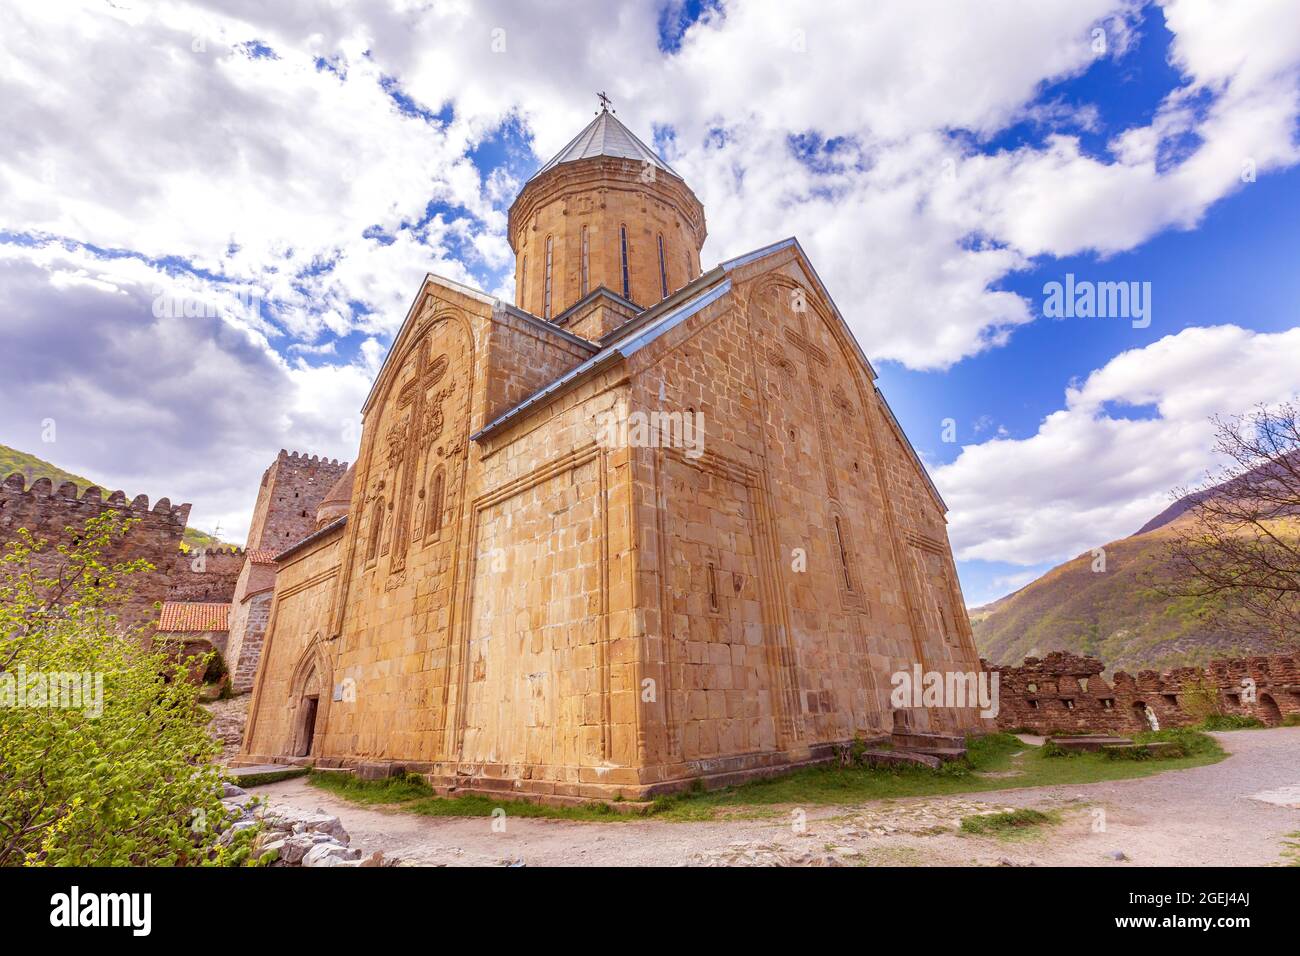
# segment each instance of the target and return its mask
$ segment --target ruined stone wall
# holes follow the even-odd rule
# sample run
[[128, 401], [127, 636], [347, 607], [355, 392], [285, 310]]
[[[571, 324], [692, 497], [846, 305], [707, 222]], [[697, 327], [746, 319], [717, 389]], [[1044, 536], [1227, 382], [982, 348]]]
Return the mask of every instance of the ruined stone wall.
[[283, 550], [315, 531], [317, 509], [331, 488], [347, 470], [347, 463], [294, 452], [290, 453], [282, 449], [276, 459], [263, 474], [246, 546], [249, 551], [263, 549]]
[[1161, 728], [1190, 726], [1203, 720], [1201, 688], [1213, 688], [1218, 710], [1223, 714], [1255, 717], [1267, 725], [1276, 725], [1289, 715], [1300, 714], [1300, 658], [1284, 655], [1212, 661], [1206, 668], [1185, 667], [1162, 672], [1144, 670], [1135, 675], [1117, 671], [1109, 682], [1102, 677], [1104, 666], [1102, 660], [1057, 651], [1042, 658], [1028, 658], [1017, 668], [982, 663], [986, 671], [999, 673], [1001, 703], [996, 725], [1002, 729], [1026, 729], [1036, 733], [1066, 733], [1099, 732], [1122, 734], [1151, 730], [1153, 722]]
[[222, 548], [186, 552], [176, 558], [177, 572], [173, 578], [168, 600], [186, 602], [218, 603], [231, 601], [246, 557], [244, 548]]
[[188, 571], [179, 548], [191, 505], [172, 506], [167, 498], [160, 499], [151, 509], [147, 497], [141, 494], [131, 501], [119, 490], [105, 498], [100, 488], [92, 486], [80, 494], [75, 484], [67, 481], [55, 489], [45, 477], [24, 488], [24, 476], [16, 473], [8, 477], [0, 488], [0, 545], [17, 538], [19, 528], [49, 542], [35, 562], [46, 571], [55, 568], [61, 560], [56, 547], [67, 542], [91, 519], [111, 510], [137, 522], [104, 558], [108, 564], [142, 558], [153, 564], [155, 570], [130, 577], [128, 584], [131, 594], [117, 613], [123, 626], [147, 623], [156, 617], [155, 604], [164, 601]]

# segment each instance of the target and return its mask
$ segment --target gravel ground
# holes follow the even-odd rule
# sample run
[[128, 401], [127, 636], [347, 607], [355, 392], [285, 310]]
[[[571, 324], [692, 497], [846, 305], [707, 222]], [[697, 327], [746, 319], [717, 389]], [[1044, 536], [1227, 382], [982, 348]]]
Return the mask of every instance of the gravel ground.
[[[337, 814], [352, 837], [352, 845], [415, 865], [756, 865], [1070, 865], [1101, 866], [1170, 865], [1275, 865], [1283, 862], [1284, 836], [1300, 830], [1300, 809], [1254, 799], [1255, 794], [1300, 786], [1300, 727], [1214, 734], [1231, 756], [1218, 764], [1124, 781], [935, 798], [877, 801], [856, 806], [780, 808], [771, 819], [686, 823], [644, 820], [622, 823], [595, 823], [507, 817], [496, 831], [490, 818], [433, 818], [350, 803], [296, 779], [255, 789], [271, 803]], [[1057, 813], [1060, 824], [1014, 839], [964, 835], [956, 830], [963, 816], [1027, 806]]]

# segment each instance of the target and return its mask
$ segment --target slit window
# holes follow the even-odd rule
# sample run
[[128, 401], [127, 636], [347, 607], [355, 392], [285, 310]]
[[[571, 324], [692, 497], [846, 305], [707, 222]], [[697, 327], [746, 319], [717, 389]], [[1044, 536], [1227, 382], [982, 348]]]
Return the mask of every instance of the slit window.
[[707, 565], [708, 571], [708, 582], [710, 609], [713, 611], [718, 611], [719, 607], [716, 583], [716, 572], [715, 565], [711, 562]]
[[552, 291], [553, 269], [553, 237], [548, 236], [546, 242], [545, 277], [544, 300], [544, 317], [549, 320], [552, 315]]
[[630, 278], [628, 258], [628, 248], [626, 226], [620, 225], [620, 249], [622, 284], [622, 293], [624, 298], [630, 299]]
[[666, 264], [663, 239], [662, 234], [658, 234], [658, 248], [662, 298], [668, 297], [668, 283], [666, 271]]
[[581, 292], [584, 297], [589, 292], [589, 241], [588, 226], [583, 226], [581, 230]]

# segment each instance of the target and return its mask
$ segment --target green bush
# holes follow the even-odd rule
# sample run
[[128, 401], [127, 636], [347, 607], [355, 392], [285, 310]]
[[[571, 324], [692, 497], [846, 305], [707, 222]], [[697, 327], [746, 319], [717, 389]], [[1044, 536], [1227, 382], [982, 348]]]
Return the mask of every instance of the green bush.
[[207, 716], [198, 703], [199, 688], [187, 680], [185, 662], [150, 648], [139, 633], [124, 633], [110, 611], [122, 599], [129, 576], [150, 568], [143, 560], [106, 565], [101, 558], [133, 523], [110, 511], [87, 522], [83, 530], [69, 529], [71, 543], [58, 546], [56, 558], [24, 529], [0, 559], [0, 812], [0, 865], [183, 865], [244, 862], [249, 852], [248, 831], [226, 848], [217, 843], [229, 815], [221, 802], [220, 768], [209, 762], [219, 747], [206, 733]]
[[1048, 740], [1042, 745], [1041, 752], [1044, 757], [1055, 758], [1065, 758], [1078, 756], [1082, 751], [1072, 748], [1067, 748], [1063, 747], [1051, 740]]
[[1207, 716], [1198, 726], [1200, 730], [1215, 731], [1224, 731], [1253, 728], [1261, 728], [1265, 726], [1262, 721], [1252, 716], [1231, 714], [1227, 715], [1220, 714]]

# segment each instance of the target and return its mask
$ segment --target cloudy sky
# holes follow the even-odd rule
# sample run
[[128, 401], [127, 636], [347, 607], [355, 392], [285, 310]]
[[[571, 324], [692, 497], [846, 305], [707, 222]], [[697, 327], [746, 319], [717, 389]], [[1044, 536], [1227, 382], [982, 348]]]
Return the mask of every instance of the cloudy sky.
[[[320, 3], [3, 1], [0, 69], [0, 441], [117, 488], [194, 502], [193, 524], [242, 542], [259, 474], [281, 446], [351, 459], [361, 401], [424, 272], [432, 271], [509, 298], [513, 279], [505, 212], [522, 181], [593, 116], [596, 90], [607, 89], [622, 120], [665, 155], [702, 198], [709, 222], [706, 265], [797, 234], [882, 377], [882, 386], [950, 506], [950, 530], [969, 603], [977, 604], [1017, 587], [1054, 563], [1133, 531], [1212, 465], [1208, 417], [1291, 396], [1300, 388], [1300, 136], [1300, 32], [1288, 0], [1018, 0], [790, 4], [786, 2], [517, 3], [324, 0]], [[1051, 316], [1043, 290], [1071, 274], [1076, 282], [1128, 282], [1150, 290], [1147, 319]]]

